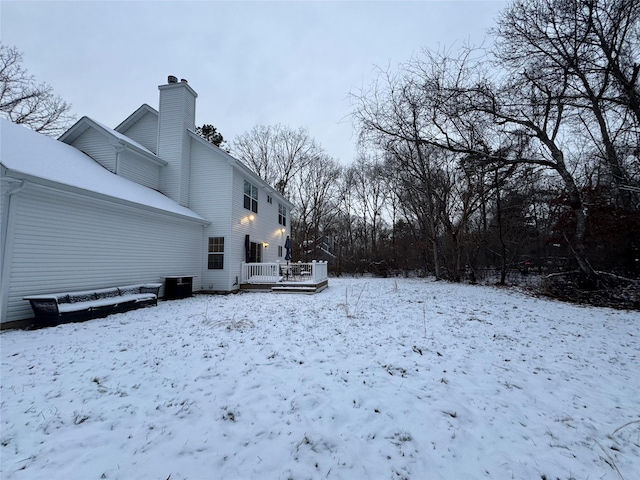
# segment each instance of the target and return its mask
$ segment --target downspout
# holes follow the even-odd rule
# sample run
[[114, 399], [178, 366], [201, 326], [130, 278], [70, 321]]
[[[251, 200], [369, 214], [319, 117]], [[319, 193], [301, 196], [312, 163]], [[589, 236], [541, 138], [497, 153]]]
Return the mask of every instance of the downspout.
[[[27, 181], [23, 179], [18, 185], [14, 185], [10, 187], [8, 192], [4, 193], [6, 196], [6, 204], [3, 205], [2, 220], [2, 241], [0, 259], [0, 282], [2, 286], [0, 292], [0, 324], [6, 320], [7, 306], [10, 279], [9, 278], [9, 271], [7, 259], [7, 247], [9, 244], [9, 237], [13, 235], [13, 215], [11, 206], [12, 204], [12, 197], [27, 186]], [[11, 178], [8, 182], [12, 182]], [[13, 182], [17, 182], [14, 178]]]
[[120, 153], [124, 150], [125, 146], [121, 143], [120, 143], [116, 145], [115, 146], [115, 151], [116, 155], [115, 160], [114, 173], [119, 176], [120, 164]]

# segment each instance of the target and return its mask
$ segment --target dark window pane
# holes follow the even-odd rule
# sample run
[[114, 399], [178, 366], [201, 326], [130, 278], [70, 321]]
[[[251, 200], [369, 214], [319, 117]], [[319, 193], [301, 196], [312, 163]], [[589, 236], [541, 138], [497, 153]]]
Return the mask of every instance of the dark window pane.
[[211, 254], [209, 255], [208, 256], [208, 269], [223, 269], [224, 267], [224, 255], [222, 254]]

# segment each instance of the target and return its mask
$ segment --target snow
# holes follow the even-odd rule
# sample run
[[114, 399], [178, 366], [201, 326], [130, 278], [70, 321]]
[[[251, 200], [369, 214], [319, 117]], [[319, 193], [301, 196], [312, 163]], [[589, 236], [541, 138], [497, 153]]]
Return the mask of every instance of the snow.
[[71, 146], [41, 134], [36, 133], [24, 126], [14, 124], [0, 117], [1, 154], [0, 163], [10, 170], [60, 184], [150, 207], [204, 222], [203, 218], [159, 192], [112, 173], [88, 156]]
[[87, 322], [34, 331], [10, 331], [1, 333], [1, 478], [6, 479], [259, 479], [320, 478], [353, 479], [635, 479], [640, 471], [640, 315], [636, 312], [577, 306], [528, 296], [515, 290], [434, 282], [428, 279], [331, 278], [329, 288], [316, 295], [287, 295], [255, 292], [223, 296], [198, 295], [189, 299], [159, 302], [158, 306]]
[[139, 149], [152, 156], [157, 158], [155, 154], [138, 142], [135, 141], [115, 130], [93, 119], [88, 117], [84, 117], [90, 122], [92, 122], [104, 130], [107, 135], [111, 135], [115, 137], [119, 140], [130, 145], [134, 146]]

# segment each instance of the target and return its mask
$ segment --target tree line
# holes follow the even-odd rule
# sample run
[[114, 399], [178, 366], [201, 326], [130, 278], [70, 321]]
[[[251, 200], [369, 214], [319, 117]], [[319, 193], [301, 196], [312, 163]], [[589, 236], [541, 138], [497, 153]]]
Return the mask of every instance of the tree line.
[[640, 2], [624, 0], [518, 0], [508, 3], [490, 33], [494, 41], [491, 49], [468, 46], [435, 51], [429, 49], [396, 67], [380, 71], [371, 86], [351, 93], [354, 123], [359, 135], [359, 154], [351, 166], [343, 166], [325, 154], [304, 129], [295, 130], [284, 126], [258, 126], [233, 141], [232, 152], [296, 203], [292, 216], [292, 233], [297, 242], [299, 259], [324, 255], [335, 271], [361, 272], [420, 271], [450, 280], [474, 279], [487, 268], [496, 271], [502, 284], [510, 270], [549, 272], [578, 270], [581, 286], [596, 287], [603, 272], [637, 278], [640, 273]]
[[[550, 273], [577, 272], [576, 283], [582, 288], [596, 288], [604, 277], [640, 278], [640, 1], [634, 0], [513, 0], [502, 10], [489, 34], [493, 44], [488, 48], [465, 45], [437, 50], [428, 49], [395, 66], [380, 70], [370, 86], [351, 92], [352, 118], [359, 140], [357, 157], [347, 166], [330, 157], [305, 129], [279, 125], [257, 125], [228, 144], [213, 125], [200, 126], [197, 133], [232, 153], [294, 203], [291, 221], [295, 260], [327, 259], [333, 272], [381, 273], [417, 272], [455, 281], [473, 281], [491, 271], [504, 284], [510, 271]], [[45, 83], [34, 89], [25, 88], [31, 79], [20, 66], [20, 53], [2, 46], [0, 107], [15, 121], [27, 123], [37, 91], [64, 121], [69, 109]], [[54, 130], [57, 116], [45, 114], [40, 131]]]

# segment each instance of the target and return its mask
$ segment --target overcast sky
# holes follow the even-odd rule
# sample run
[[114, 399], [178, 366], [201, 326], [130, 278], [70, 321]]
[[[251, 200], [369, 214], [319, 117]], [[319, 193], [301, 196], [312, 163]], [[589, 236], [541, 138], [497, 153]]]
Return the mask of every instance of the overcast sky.
[[436, 49], [469, 42], [474, 44], [487, 43], [487, 31], [506, 2], [498, 0], [330, 1], [66, 1], [1, 1], [0, 6], [0, 38], [4, 44], [17, 47], [23, 54], [23, 66], [40, 81], [49, 83], [57, 94], [73, 105], [72, 112], [79, 118], [86, 115], [113, 128], [144, 103], [158, 109], [158, 85], [165, 84], [168, 75], [186, 79], [198, 95], [195, 124], [211, 123], [229, 141], [259, 124], [270, 125], [280, 123], [296, 129], [304, 126], [329, 154], [346, 165], [354, 161], [356, 137], [348, 117], [352, 109], [348, 93], [368, 85], [377, 75], [376, 67], [385, 68], [410, 59], [424, 47]]

